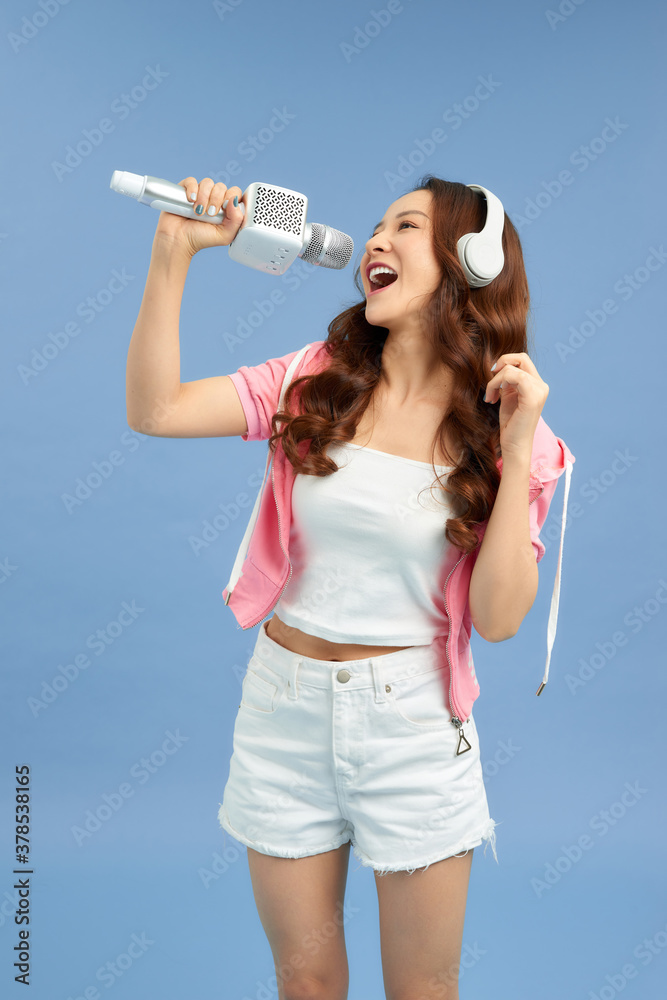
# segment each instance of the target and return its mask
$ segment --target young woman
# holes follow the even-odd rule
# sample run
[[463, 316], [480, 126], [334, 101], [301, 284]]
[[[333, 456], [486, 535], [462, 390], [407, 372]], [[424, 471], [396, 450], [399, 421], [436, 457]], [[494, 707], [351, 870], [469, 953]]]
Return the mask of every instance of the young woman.
[[225, 207], [225, 222], [218, 227], [164, 213], [159, 216], [143, 300], [128, 352], [127, 423], [138, 432], [170, 437], [230, 436], [269, 441], [273, 461], [241, 578], [224, 596], [244, 629], [262, 623], [243, 683], [229, 776], [218, 816], [223, 829], [246, 845], [255, 901], [274, 956], [279, 999], [348, 997], [344, 898], [350, 850], [374, 872], [378, 894], [384, 984], [389, 1000], [429, 996], [456, 999], [468, 885], [474, 847], [490, 841], [495, 855], [495, 822], [489, 814], [472, 703], [479, 693], [469, 642], [472, 627], [491, 643], [514, 636], [534, 601], [544, 546], [538, 537], [559, 477], [574, 457], [540, 417], [549, 390], [527, 353], [528, 288], [518, 234], [501, 207], [503, 270], [485, 285], [472, 285], [459, 258], [459, 237], [483, 230], [488, 201], [477, 189], [430, 176], [392, 203], [368, 239], [355, 281], [363, 299], [330, 322], [327, 339], [309, 345], [278, 409], [283, 378], [297, 352], [225, 375], [181, 384], [178, 325], [183, 288], [191, 259], [201, 248], [230, 245], [243, 221], [241, 188], [189, 177], [181, 181], [198, 215]]

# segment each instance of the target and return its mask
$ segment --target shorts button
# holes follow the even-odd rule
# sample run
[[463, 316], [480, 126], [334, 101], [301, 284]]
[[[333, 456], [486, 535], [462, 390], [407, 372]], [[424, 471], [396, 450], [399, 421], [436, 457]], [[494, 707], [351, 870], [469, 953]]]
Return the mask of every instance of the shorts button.
[[385, 690], [387, 693], [391, 692], [391, 686], [387, 684], [386, 686], [385, 684]]
[[351, 674], [347, 669], [341, 669], [337, 674], [337, 678], [342, 684], [350, 680]]

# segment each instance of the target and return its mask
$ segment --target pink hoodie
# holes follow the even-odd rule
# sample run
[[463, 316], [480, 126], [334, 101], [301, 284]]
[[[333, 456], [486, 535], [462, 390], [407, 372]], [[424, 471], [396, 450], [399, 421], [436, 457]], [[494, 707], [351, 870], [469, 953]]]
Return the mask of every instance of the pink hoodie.
[[[222, 594], [243, 630], [255, 627], [271, 613], [290, 580], [292, 571], [289, 556], [291, 501], [294, 472], [279, 442], [271, 463], [271, 484], [263, 489], [254, 528], [249, 523], [250, 538], [237, 582], [233, 583], [234, 574]], [[462, 722], [467, 721], [480, 690], [475, 672], [470, 645], [472, 624], [468, 603], [469, 584], [479, 547], [467, 555], [448, 545], [443, 601], [449, 624], [449, 633], [436, 638], [433, 643], [447, 679], [452, 723], [461, 730]], [[537, 563], [546, 550], [539, 537], [560, 476], [566, 471], [560, 551], [548, 627], [548, 655], [543, 680], [536, 694], [541, 692], [548, 679], [550, 656], [556, 629], [566, 508], [572, 464], [576, 460], [563, 441], [554, 435], [541, 416], [534, 437], [529, 485], [530, 533]], [[248, 429], [242, 440], [268, 440], [271, 434], [271, 418], [278, 409], [282, 385], [288, 367], [298, 350], [253, 367], [243, 366], [230, 376], [237, 390], [247, 421]], [[292, 378], [322, 370], [330, 360], [322, 340], [307, 347]], [[486, 521], [474, 528], [481, 541], [488, 525]], [[309, 444], [304, 441], [299, 454], [304, 457]], [[497, 466], [502, 472], [502, 457]]]

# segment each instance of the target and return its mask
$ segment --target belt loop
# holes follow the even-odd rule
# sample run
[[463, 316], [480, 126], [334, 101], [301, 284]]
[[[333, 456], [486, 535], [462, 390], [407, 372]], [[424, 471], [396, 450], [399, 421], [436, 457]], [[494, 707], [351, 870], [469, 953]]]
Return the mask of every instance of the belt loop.
[[373, 676], [375, 691], [375, 703], [382, 703], [386, 701], [386, 695], [382, 669], [381, 658], [371, 660], [371, 665]]
[[301, 658], [295, 654], [290, 661], [288, 673], [288, 697], [293, 700], [297, 700], [298, 698], [297, 675], [299, 667], [301, 664]]

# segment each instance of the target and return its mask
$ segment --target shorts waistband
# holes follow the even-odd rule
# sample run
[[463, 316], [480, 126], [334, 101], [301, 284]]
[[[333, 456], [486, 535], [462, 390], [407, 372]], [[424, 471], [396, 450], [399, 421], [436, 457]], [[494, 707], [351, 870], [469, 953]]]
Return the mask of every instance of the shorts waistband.
[[434, 645], [421, 645], [360, 659], [340, 661], [317, 659], [295, 653], [278, 644], [266, 634], [265, 628], [268, 622], [261, 623], [254, 653], [262, 663], [286, 679], [294, 682], [298, 670], [298, 683], [328, 690], [335, 688], [350, 690], [371, 687], [384, 690], [384, 685], [399, 681], [403, 678], [416, 676], [439, 668]]

